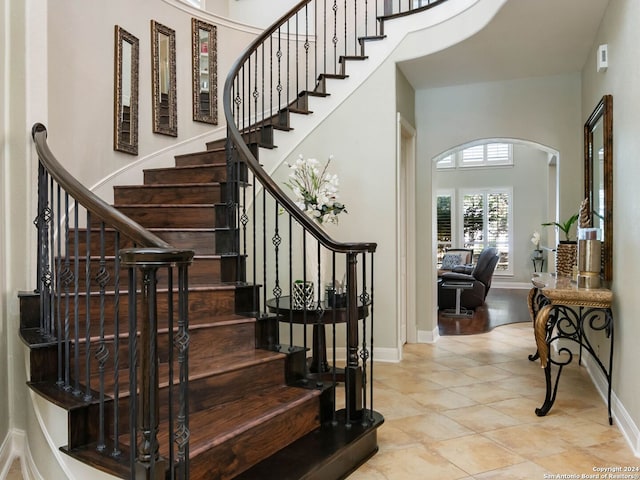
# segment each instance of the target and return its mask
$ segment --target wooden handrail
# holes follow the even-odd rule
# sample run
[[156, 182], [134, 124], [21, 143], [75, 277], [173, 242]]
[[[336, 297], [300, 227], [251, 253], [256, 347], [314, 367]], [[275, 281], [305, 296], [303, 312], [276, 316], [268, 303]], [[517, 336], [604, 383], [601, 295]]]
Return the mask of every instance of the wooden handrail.
[[59, 163], [49, 148], [47, 142], [47, 129], [42, 123], [35, 123], [32, 128], [32, 136], [41, 163], [61, 187], [67, 192], [80, 204], [93, 214], [98, 217], [106, 224], [114, 228], [132, 240], [141, 247], [172, 248], [169, 244], [144, 228], [98, 197], [76, 179]]
[[247, 47], [233, 65], [226, 79], [223, 94], [223, 102], [229, 140], [233, 142], [243, 159], [268, 192], [275, 198], [279, 205], [291, 215], [315, 238], [323, 245], [334, 252], [347, 253], [374, 252], [378, 244], [370, 242], [337, 242], [330, 237], [292, 201], [262, 167], [246, 144], [238, 127], [235, 122], [233, 114], [233, 103], [232, 90], [234, 81], [245, 63], [267, 39], [312, 0], [302, 0], [280, 19], [268, 28]]

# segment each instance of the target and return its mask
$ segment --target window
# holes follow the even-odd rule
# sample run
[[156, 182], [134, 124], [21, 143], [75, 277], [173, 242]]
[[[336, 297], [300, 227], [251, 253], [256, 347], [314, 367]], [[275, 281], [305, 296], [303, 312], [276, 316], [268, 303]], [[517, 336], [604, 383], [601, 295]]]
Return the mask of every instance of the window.
[[511, 216], [512, 211], [511, 200], [513, 195], [511, 189], [492, 189], [479, 191], [463, 191], [461, 198], [461, 212], [464, 247], [474, 249], [474, 254], [478, 254], [485, 248], [491, 246], [498, 248], [500, 258], [496, 267], [496, 272], [509, 274], [514, 272], [511, 260], [512, 221]]
[[512, 144], [506, 143], [491, 142], [458, 149], [454, 151], [445, 152], [437, 161], [437, 169], [458, 168], [504, 166], [513, 165], [513, 153]]
[[453, 195], [448, 193], [446, 194], [437, 194], [436, 206], [437, 228], [437, 260], [439, 265], [445, 252], [445, 250], [453, 246], [453, 217], [452, 206]]

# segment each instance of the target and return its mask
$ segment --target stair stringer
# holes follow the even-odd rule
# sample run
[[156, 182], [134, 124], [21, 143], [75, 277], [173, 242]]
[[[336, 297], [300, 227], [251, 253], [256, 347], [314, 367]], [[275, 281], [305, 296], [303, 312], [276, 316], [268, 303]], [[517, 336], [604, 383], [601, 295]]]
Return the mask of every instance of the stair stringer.
[[[443, 50], [467, 39], [483, 29], [508, 0], [449, 0], [435, 8], [386, 21], [384, 27], [385, 39], [366, 42], [364, 48], [367, 60], [357, 62], [348, 62], [345, 68], [346, 79], [326, 79], [328, 97], [309, 97], [309, 110], [313, 113], [308, 115], [292, 113], [291, 125], [294, 130], [286, 131], [274, 130], [274, 139], [275, 149], [260, 148], [259, 160], [268, 174], [273, 175], [284, 162], [301, 152], [296, 151], [304, 139], [308, 137], [368, 79], [388, 60], [396, 62], [428, 55]], [[442, 30], [447, 31], [448, 35], [442, 36]]]
[[[55, 474], [56, 471], [64, 474], [66, 480], [84, 480], [90, 478], [94, 480], [120, 480], [119, 477], [113, 476], [79, 461], [61, 451], [60, 447], [66, 445], [68, 441], [68, 412], [52, 403], [31, 389], [27, 388], [29, 396], [28, 403], [33, 410], [33, 415], [37, 420], [37, 424], [31, 424], [27, 426], [29, 440], [28, 444], [30, 460], [29, 472], [22, 472], [26, 480], [46, 480], [52, 478], [63, 478]], [[48, 449], [38, 448], [43, 446], [34, 442], [35, 438], [40, 438], [42, 443], [46, 443]], [[35, 448], [37, 457], [33, 458]], [[28, 353], [25, 357], [28, 364]]]

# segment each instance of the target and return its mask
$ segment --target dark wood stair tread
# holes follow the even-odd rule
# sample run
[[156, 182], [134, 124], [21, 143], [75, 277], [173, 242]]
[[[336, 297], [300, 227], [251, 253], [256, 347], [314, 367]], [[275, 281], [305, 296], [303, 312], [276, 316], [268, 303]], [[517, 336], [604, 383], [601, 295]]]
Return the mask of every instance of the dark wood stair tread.
[[[196, 455], [220, 444], [241, 433], [245, 432], [258, 424], [263, 423], [280, 414], [287, 412], [291, 407], [305, 403], [320, 396], [321, 391], [279, 385], [225, 404], [218, 405], [206, 410], [192, 413], [189, 417], [190, 433], [190, 455]], [[162, 446], [168, 443], [167, 427], [161, 424], [158, 437]], [[168, 451], [163, 454], [168, 455]]]

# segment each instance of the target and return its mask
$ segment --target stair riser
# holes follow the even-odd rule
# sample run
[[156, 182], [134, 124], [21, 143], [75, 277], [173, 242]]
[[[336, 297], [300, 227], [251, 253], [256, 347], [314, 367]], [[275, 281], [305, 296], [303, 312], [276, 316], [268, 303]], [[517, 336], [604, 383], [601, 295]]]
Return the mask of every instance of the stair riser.
[[[251, 353], [255, 348], [255, 326], [253, 322], [215, 325], [189, 329], [189, 357], [214, 361], [221, 356], [233, 353]], [[79, 367], [77, 375], [74, 365], [75, 351], [75, 344], [70, 341], [70, 348], [71, 368], [70, 375], [72, 379], [78, 378], [81, 384], [86, 385], [86, 350], [83, 341], [79, 345]], [[123, 335], [120, 339], [118, 351], [118, 366], [120, 370], [130, 368], [128, 351], [129, 335]], [[160, 364], [169, 362], [169, 336], [165, 329], [158, 334], [158, 356]], [[113, 338], [104, 343], [110, 355], [104, 365], [105, 376], [110, 386], [113, 378], [115, 353]], [[99, 363], [95, 356], [98, 345], [94, 344], [90, 353], [89, 370], [93, 376], [91, 387], [95, 390], [99, 389], [98, 381]], [[278, 371], [276, 380], [279, 384], [284, 380], [284, 367]], [[120, 382], [120, 389], [128, 390], [128, 378]], [[121, 334], [128, 332], [128, 324], [121, 329]], [[251, 379], [251, 375], [245, 373], [241, 378]], [[178, 330], [174, 323], [174, 335]], [[174, 349], [174, 358], [177, 358], [177, 353]], [[42, 355], [48, 355], [43, 350]], [[262, 374], [266, 377], [266, 371]]]
[[167, 204], [171, 205], [188, 204], [211, 204], [224, 202], [225, 196], [225, 190], [224, 185], [215, 184], [210, 185], [150, 186], [124, 187], [114, 187], [114, 201], [115, 205], [127, 205], [150, 204], [154, 205]]
[[[213, 283], [242, 281], [244, 277], [245, 267], [245, 257], [224, 257], [202, 258], [195, 257], [188, 271], [188, 278], [190, 286], [209, 285]], [[109, 274], [104, 288], [110, 289], [114, 287], [116, 279], [114, 272], [114, 258], [106, 258], [104, 267]], [[96, 278], [101, 269], [98, 260], [93, 260], [89, 274], [92, 289], [98, 292], [100, 287]], [[86, 275], [86, 259], [82, 258], [78, 260], [78, 284], [84, 287]], [[166, 287], [168, 276], [166, 269], [159, 269], [157, 276], [158, 288]], [[128, 281], [128, 269], [120, 269], [120, 286]], [[70, 259], [69, 269], [75, 270], [74, 259]], [[178, 278], [177, 271], [174, 271], [174, 285], [177, 285]], [[73, 285], [69, 288], [73, 289]]]
[[273, 454], [294, 440], [310, 432], [319, 426], [318, 414], [319, 410], [319, 403], [317, 398], [292, 408], [285, 413], [265, 423], [259, 425], [233, 438], [233, 442], [225, 442], [191, 459], [190, 468], [190, 480], [230, 479], [267, 457]]
[[181, 206], [137, 207], [122, 206], [117, 209], [144, 227], [149, 228], [206, 228], [225, 227], [227, 222], [224, 214], [226, 210], [225, 205], [204, 205], [202, 206], [196, 205]]
[[[282, 360], [268, 362], [266, 367], [261, 365], [241, 369], [236, 372], [231, 372], [203, 378], [189, 380], [189, 410], [190, 414], [232, 401], [247, 395], [257, 392], [261, 389], [284, 381], [272, 373], [275, 370], [282, 372], [283, 367]], [[129, 396], [122, 396], [119, 401], [119, 424], [122, 431], [127, 432], [129, 428]], [[159, 390], [159, 396], [161, 403], [159, 414], [160, 419], [165, 419], [169, 417], [168, 387], [164, 386]], [[178, 407], [178, 391], [174, 390], [174, 415]], [[256, 378], [255, 370], [263, 374], [263, 378]], [[313, 417], [317, 419], [317, 412]], [[216, 432], [211, 432], [213, 437]]]
[[[151, 232], [177, 249], [193, 249], [196, 255], [209, 255], [231, 253], [234, 249], [234, 238], [238, 232], [222, 228], [217, 230], [212, 229], [192, 230], [156, 230]], [[105, 255], [115, 256], [115, 234], [113, 230], [105, 230], [104, 242], [105, 246]], [[92, 255], [98, 255], [101, 250], [100, 230], [94, 230], [90, 236], [90, 246]], [[78, 254], [81, 258], [86, 255], [86, 229], [79, 229]], [[133, 242], [121, 235], [119, 247], [121, 249], [134, 247]], [[68, 248], [72, 255], [75, 246], [74, 231], [70, 231], [68, 235], [69, 239]], [[67, 246], [63, 246], [62, 251], [66, 251]]]
[[[189, 292], [189, 319], [195, 323], [214, 321], [215, 315], [229, 315], [236, 312], [236, 302], [242, 304], [242, 300], [236, 298], [234, 290], [217, 290], [193, 291]], [[101, 301], [98, 295], [92, 295], [90, 299], [90, 335], [94, 336], [99, 333], [100, 309]], [[104, 309], [105, 329], [107, 333], [113, 333], [113, 322], [115, 307], [115, 297], [111, 294], [106, 294], [104, 302]], [[168, 316], [167, 299], [165, 294], [159, 293], [157, 299], [157, 315], [159, 328], [165, 328]], [[128, 294], [120, 294], [119, 305], [121, 332], [127, 331], [124, 323], [128, 322]], [[86, 312], [86, 295], [80, 294], [77, 311], [80, 322], [81, 335], [85, 336]], [[75, 328], [75, 311], [73, 299], [70, 298], [68, 316], [71, 333]], [[64, 299], [61, 305], [62, 328], [64, 328], [64, 319], [67, 315]], [[174, 318], [177, 318], [177, 295], [174, 295]], [[250, 303], [245, 303], [246, 311], [251, 310]]]
[[214, 164], [226, 166], [226, 152], [223, 145], [216, 149], [212, 149], [202, 152], [198, 152], [190, 154], [175, 156], [175, 165], [178, 167], [186, 166], [209, 165]]
[[198, 183], [219, 183], [227, 181], [227, 169], [226, 165], [206, 165], [204, 166], [197, 166], [185, 168], [148, 170], [144, 171], [144, 185], [161, 184]]

